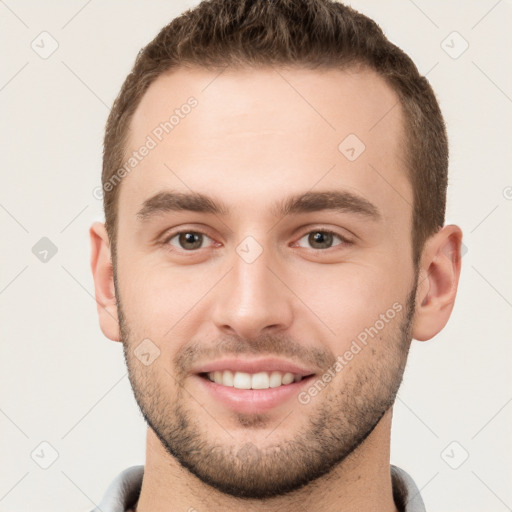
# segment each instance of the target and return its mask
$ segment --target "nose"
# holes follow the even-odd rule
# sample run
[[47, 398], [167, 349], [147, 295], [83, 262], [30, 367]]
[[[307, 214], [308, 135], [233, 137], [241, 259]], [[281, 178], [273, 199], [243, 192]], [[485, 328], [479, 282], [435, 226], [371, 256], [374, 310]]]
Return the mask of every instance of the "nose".
[[286, 286], [287, 276], [275, 259], [270, 256], [270, 250], [265, 249], [255, 261], [250, 262], [235, 252], [231, 260], [232, 268], [217, 288], [214, 303], [213, 321], [218, 329], [224, 333], [241, 337], [245, 339], [254, 339], [263, 334], [288, 330], [293, 320], [293, 292]]

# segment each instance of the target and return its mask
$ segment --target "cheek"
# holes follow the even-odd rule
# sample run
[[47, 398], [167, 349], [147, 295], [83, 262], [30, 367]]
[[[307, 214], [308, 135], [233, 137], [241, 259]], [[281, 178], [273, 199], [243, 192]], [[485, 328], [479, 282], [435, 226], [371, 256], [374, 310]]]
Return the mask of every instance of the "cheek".
[[183, 306], [187, 301], [187, 294], [191, 294], [190, 287], [184, 286], [182, 282], [172, 278], [169, 272], [146, 269], [142, 271], [136, 271], [126, 268], [124, 272], [119, 272], [119, 277], [123, 310], [131, 328], [148, 337], [155, 336], [156, 338], [160, 337], [175, 324], [179, 317], [184, 315]]
[[335, 265], [312, 265], [295, 273], [296, 277], [291, 286], [309, 310], [319, 317], [334, 333], [341, 346], [351, 340], [366, 328], [371, 326], [397, 302], [401, 304], [405, 295], [404, 288], [400, 282], [390, 276], [389, 271], [385, 271], [380, 267], [350, 263]]
[[214, 286], [221, 274], [221, 268], [204, 265], [192, 265], [179, 267], [160, 262], [142, 261], [137, 264], [132, 260], [126, 266], [120, 265], [119, 277], [123, 309], [131, 329], [139, 337], [147, 337], [156, 341], [168, 340], [184, 334], [192, 319], [197, 320], [194, 315], [194, 311], [199, 308], [208, 293]]

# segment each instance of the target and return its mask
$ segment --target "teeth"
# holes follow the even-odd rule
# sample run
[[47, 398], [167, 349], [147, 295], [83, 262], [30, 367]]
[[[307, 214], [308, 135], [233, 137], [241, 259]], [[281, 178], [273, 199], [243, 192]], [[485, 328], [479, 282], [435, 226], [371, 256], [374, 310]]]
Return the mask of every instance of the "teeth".
[[282, 385], [282, 376], [281, 372], [273, 371], [270, 376], [269, 382], [269, 386], [272, 388], [278, 387]]
[[265, 372], [259, 372], [261, 373], [254, 374], [252, 375], [251, 382], [251, 388], [254, 389], [268, 389], [269, 387], [269, 375]]
[[244, 372], [233, 372], [227, 370], [210, 372], [206, 375], [211, 381], [224, 386], [240, 389], [265, 389], [278, 387], [282, 385], [287, 385], [302, 380], [302, 376], [293, 374], [289, 372], [283, 373], [278, 371], [266, 372], [260, 372], [255, 374], [251, 374]]
[[237, 388], [238, 389], [251, 389], [251, 375], [247, 373], [240, 372], [236, 372], [234, 376], [233, 387]]
[[222, 384], [229, 387], [233, 387], [234, 383], [234, 376], [232, 372], [228, 370], [227, 371], [221, 372], [222, 376], [222, 380], [221, 384]]

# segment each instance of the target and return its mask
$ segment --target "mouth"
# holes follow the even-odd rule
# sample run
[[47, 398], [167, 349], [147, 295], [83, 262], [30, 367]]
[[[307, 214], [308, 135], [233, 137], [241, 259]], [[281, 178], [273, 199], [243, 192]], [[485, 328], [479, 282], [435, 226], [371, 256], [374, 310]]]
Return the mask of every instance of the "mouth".
[[318, 374], [316, 369], [288, 360], [268, 356], [252, 360], [240, 357], [226, 357], [215, 361], [211, 361], [193, 369], [191, 373], [200, 390], [213, 401], [207, 403], [214, 403], [231, 411], [248, 414], [255, 414], [268, 412], [280, 406], [290, 405], [294, 400], [298, 400], [298, 395], [314, 378]]
[[271, 371], [254, 373], [226, 370], [218, 370], [211, 372], [202, 372], [194, 375], [201, 389], [216, 403], [231, 411], [246, 414], [260, 414], [269, 413], [280, 406], [290, 405], [297, 401], [300, 393], [306, 386], [310, 385], [315, 376], [314, 374], [305, 375], [288, 372]]
[[224, 387], [229, 387], [241, 390], [264, 390], [272, 388], [277, 388], [299, 382], [313, 376], [313, 374], [305, 375], [290, 372], [272, 371], [264, 371], [251, 374], [247, 372], [226, 370], [218, 370], [210, 372], [204, 372], [197, 374], [201, 377]]

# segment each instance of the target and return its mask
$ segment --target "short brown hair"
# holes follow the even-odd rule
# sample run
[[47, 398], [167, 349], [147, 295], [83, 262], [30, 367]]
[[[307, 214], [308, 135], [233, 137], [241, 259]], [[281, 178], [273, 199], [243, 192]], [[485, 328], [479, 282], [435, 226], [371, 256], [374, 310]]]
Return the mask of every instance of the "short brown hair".
[[404, 159], [413, 191], [412, 247], [414, 263], [418, 263], [424, 242], [444, 224], [448, 165], [448, 148], [445, 124], [433, 90], [425, 77], [420, 74], [412, 60], [400, 49], [389, 41], [375, 21], [334, 0], [206, 0], [171, 21], [139, 54], [115, 101], [107, 122], [104, 143], [102, 180], [106, 226], [115, 259], [117, 208], [120, 186], [105, 186], [123, 164], [131, 119], [146, 90], [163, 73], [183, 65], [194, 65], [212, 69], [219, 69], [226, 66], [296, 66], [313, 69], [318, 67], [339, 68], [362, 65], [376, 71], [392, 88], [398, 96], [404, 114], [405, 124]]

